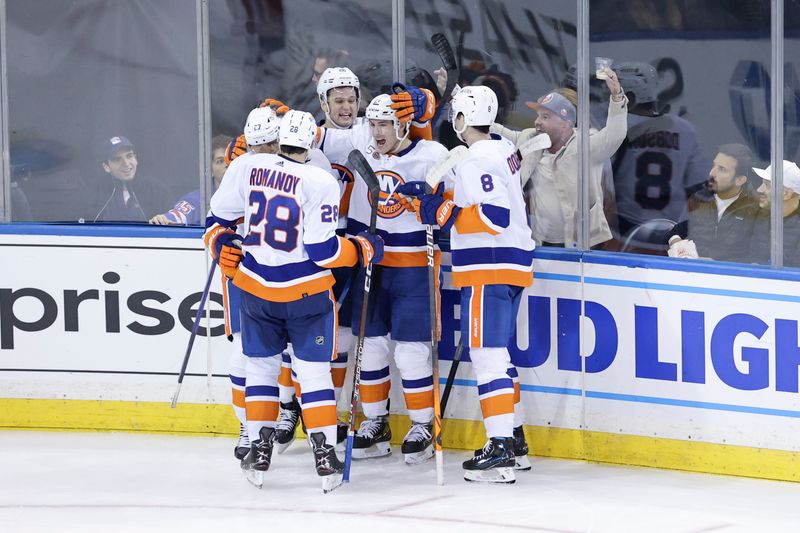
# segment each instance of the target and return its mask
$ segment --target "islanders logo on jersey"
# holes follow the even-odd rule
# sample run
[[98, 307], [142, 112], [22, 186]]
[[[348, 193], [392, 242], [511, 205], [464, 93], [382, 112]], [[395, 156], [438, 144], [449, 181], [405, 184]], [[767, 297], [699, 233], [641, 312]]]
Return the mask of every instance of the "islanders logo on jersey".
[[[380, 185], [380, 189], [378, 207], [378, 216], [385, 219], [390, 219], [395, 218], [401, 214], [406, 210], [405, 206], [400, 202], [398, 197], [394, 194], [398, 187], [405, 183], [400, 175], [395, 172], [386, 170], [380, 170], [375, 172], [377, 178]], [[367, 197], [370, 204], [372, 204], [372, 200], [367, 190]]]

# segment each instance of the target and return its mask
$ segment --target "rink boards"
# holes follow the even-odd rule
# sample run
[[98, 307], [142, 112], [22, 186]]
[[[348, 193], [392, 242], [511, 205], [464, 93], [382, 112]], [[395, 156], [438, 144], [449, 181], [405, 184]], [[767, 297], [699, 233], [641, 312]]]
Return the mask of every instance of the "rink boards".
[[[536, 250], [535, 281], [524, 297], [511, 357], [519, 369], [528, 436], [533, 454], [800, 481], [800, 401], [798, 397], [800, 272], [616, 254]], [[4, 251], [0, 295], [0, 427], [132, 430], [197, 433], [234, 433], [238, 427], [228, 405], [227, 354], [230, 346], [223, 334], [219, 282], [214, 279], [211, 304], [192, 353], [177, 410], [168, 407], [210, 263], [200, 245], [200, 232], [188, 229], [11, 226], [0, 237]], [[485, 441], [473, 378], [468, 362], [462, 362], [446, 414], [445, 445], [461, 448], [478, 448]], [[449, 288], [446, 271], [442, 309], [441, 379], [446, 376], [458, 336], [457, 292]], [[397, 386], [392, 392], [395, 438], [402, 438], [406, 423]]]

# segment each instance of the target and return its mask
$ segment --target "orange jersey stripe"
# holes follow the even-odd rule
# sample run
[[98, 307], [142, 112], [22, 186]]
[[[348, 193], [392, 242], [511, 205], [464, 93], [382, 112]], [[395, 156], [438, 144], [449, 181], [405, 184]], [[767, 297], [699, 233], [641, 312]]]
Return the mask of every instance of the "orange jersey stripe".
[[462, 208], [458, 214], [454, 225], [459, 234], [479, 233], [484, 232], [493, 235], [498, 235], [499, 233], [487, 225], [480, 216], [480, 205], [473, 205], [468, 207]]
[[388, 399], [391, 382], [387, 380], [386, 382], [374, 385], [360, 383], [360, 396], [363, 403], [376, 403]]
[[246, 401], [246, 416], [248, 421], [262, 421], [275, 422], [278, 416], [279, 405], [277, 401]]
[[337, 237], [339, 241], [340, 251], [339, 255], [334, 261], [319, 265], [326, 268], [347, 267], [355, 265], [358, 260], [358, 253], [356, 247], [357, 245], [347, 239], [341, 237]]
[[452, 275], [452, 286], [459, 287], [504, 284], [522, 287], [526, 287], [531, 286], [533, 279], [533, 273], [507, 269], [497, 269], [495, 270], [485, 269], [480, 270], [460, 271], [453, 270]]
[[232, 389], [232, 404], [237, 407], [244, 408], [246, 407], [245, 396], [245, 391], [236, 389]]
[[304, 426], [307, 430], [334, 425], [336, 424], [337, 414], [335, 405], [327, 405], [323, 406], [306, 408], [302, 408], [303, 422]]
[[[423, 267], [427, 266], [427, 252], [423, 251], [415, 252], [392, 252], [386, 251], [383, 259], [379, 264], [384, 266], [393, 267]], [[438, 249], [434, 251], [435, 262], [440, 260], [441, 253]]]
[[482, 414], [484, 419], [494, 416], [509, 414], [513, 414], [514, 410], [514, 394], [502, 394], [480, 400]]
[[340, 218], [346, 217], [349, 212], [350, 198], [354, 184], [354, 181], [348, 181], [345, 186], [344, 192], [340, 200], [340, 205], [339, 214]]
[[413, 393], [404, 393], [405, 400], [407, 409], [412, 410], [416, 410], [428, 408], [433, 408], [433, 390], [429, 391]]
[[514, 404], [520, 403], [521, 399], [520, 386], [518, 382], [515, 382], [514, 385], [514, 396], [513, 394], [514, 400]]
[[233, 281], [234, 285], [249, 293], [268, 301], [277, 302], [290, 302], [299, 300], [305, 296], [308, 296], [329, 290], [333, 285], [335, 280], [329, 272], [323, 277], [281, 288], [269, 287], [264, 286], [255, 279], [250, 277], [240, 269], [237, 271]]

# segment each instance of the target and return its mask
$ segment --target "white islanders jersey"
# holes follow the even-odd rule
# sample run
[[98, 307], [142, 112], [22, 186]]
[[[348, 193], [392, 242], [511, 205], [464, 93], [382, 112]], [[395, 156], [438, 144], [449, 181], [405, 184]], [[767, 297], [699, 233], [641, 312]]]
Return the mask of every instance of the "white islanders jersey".
[[269, 301], [282, 302], [294, 301], [329, 289], [334, 281], [329, 269], [319, 265], [331, 262], [339, 256], [340, 245], [335, 233], [338, 218], [339, 188], [331, 174], [311, 164], [301, 164], [283, 156], [270, 154], [253, 154], [233, 161], [227, 171], [222, 184], [211, 199], [207, 235], [217, 226], [233, 227], [243, 218], [243, 226], [240, 231], [244, 236], [242, 247], [244, 256], [233, 282], [239, 288]]
[[453, 285], [457, 287], [502, 284], [526, 287], [531, 285], [533, 277], [533, 252], [535, 245], [528, 222], [519, 175], [520, 161], [512, 142], [494, 135], [491, 140], [481, 140], [469, 147], [467, 158], [456, 167], [454, 181], [445, 181], [446, 188], [452, 188], [454, 202], [462, 208], [450, 234]]
[[[423, 181], [428, 170], [447, 155], [447, 149], [438, 142], [422, 140], [412, 141], [411, 145], [397, 154], [381, 155], [375, 150], [368, 122], [346, 130], [326, 130], [320, 147], [331, 160], [346, 159], [351, 150], [357, 149], [363, 153], [377, 177], [381, 188], [378, 207], [377, 232], [383, 239], [385, 253], [381, 265], [390, 267], [427, 266], [425, 227], [417, 220], [416, 213], [409, 211], [394, 193], [400, 185], [413, 181]], [[371, 201], [368, 188], [363, 179], [359, 178], [354, 181], [348, 214], [347, 235], [355, 235], [369, 228]]]

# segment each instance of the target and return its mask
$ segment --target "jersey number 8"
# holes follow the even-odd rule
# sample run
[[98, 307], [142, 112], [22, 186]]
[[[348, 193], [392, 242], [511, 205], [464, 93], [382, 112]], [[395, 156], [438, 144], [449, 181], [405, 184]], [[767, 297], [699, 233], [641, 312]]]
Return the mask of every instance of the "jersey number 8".
[[[300, 208], [294, 198], [278, 195], [268, 200], [262, 191], [251, 191], [249, 199], [252, 212], [249, 222], [249, 232], [243, 241], [243, 245], [260, 245], [264, 243], [275, 249], [291, 253], [296, 247], [299, 233], [298, 228], [300, 217]], [[257, 229], [263, 219], [265, 223], [261, 232]]]

